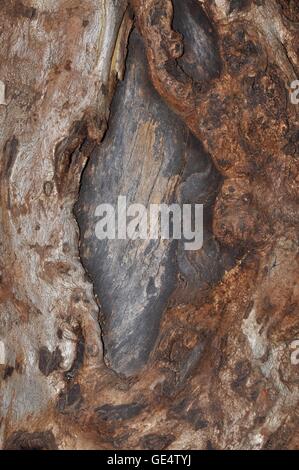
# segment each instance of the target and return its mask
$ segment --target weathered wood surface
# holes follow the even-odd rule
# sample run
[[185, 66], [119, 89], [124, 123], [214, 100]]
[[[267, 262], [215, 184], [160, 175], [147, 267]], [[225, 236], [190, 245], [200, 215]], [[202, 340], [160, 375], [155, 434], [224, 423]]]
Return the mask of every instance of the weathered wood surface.
[[[289, 84], [298, 77], [298, 4], [287, 0], [209, 1], [132, 0], [132, 9], [124, 16], [126, 1], [61, 1], [13, 1], [1, 4], [1, 52], [0, 79], [4, 84], [1, 100], [1, 288], [0, 292], [1, 448], [148, 448], [152, 449], [299, 448], [298, 419], [298, 365], [291, 364], [291, 343], [299, 337], [298, 296], [298, 107], [289, 100]], [[136, 117], [148, 129], [154, 121], [163, 140], [157, 153], [165, 172], [158, 170], [153, 159], [154, 133], [149, 131], [144, 138], [146, 153], [147, 187], [153, 186], [153, 175], [159, 176], [158, 198], [174, 194], [179, 198], [208, 198], [211, 212], [206, 221], [206, 244], [202, 252], [191, 255], [177, 249], [176, 283], [161, 283], [155, 295], [160, 308], [153, 310], [156, 326], [150, 323], [151, 302], [145, 294], [138, 298], [134, 293], [142, 276], [145, 290], [150, 283], [150, 273], [138, 262], [125, 305], [139, 324], [138, 337], [149, 340], [145, 348], [137, 344], [136, 363], [118, 359], [129, 343], [119, 346], [116, 332], [125, 291], [110, 299], [108, 293], [128, 271], [116, 269], [121, 253], [117, 250], [113, 267], [107, 261], [108, 246], [91, 246], [91, 254], [102, 261], [101, 269], [88, 265], [87, 244], [81, 239], [82, 261], [89, 273], [87, 277], [79, 257], [79, 233], [73, 213], [84, 166], [91, 155], [81, 186], [80, 203], [96, 204], [99, 190], [92, 185], [102, 183], [103, 197], [109, 193], [109, 181], [98, 170], [120, 177], [120, 187], [132, 192], [139, 187], [137, 150], [132, 156], [136, 167], [129, 171], [128, 151]], [[132, 47], [136, 31], [130, 38], [125, 81], [116, 86], [123, 76], [128, 35], [132, 25], [132, 13], [144, 46]], [[110, 150], [122, 127], [127, 137], [119, 144], [124, 153]], [[145, 63], [137, 62], [139, 48], [145, 47], [151, 86], [148, 82]], [[125, 89], [140, 108], [125, 109], [123, 97]], [[164, 246], [158, 255], [171, 264], [170, 247]], [[114, 197], [120, 189], [115, 182], [108, 197]], [[167, 183], [179, 176], [178, 180], [169, 192]], [[132, 75], [134, 67], [138, 77], [135, 90]], [[122, 174], [117, 163], [127, 166]], [[110, 117], [110, 103], [116, 89]], [[204, 17], [200, 4], [211, 19]], [[149, 324], [153, 331], [144, 336]], [[108, 278], [114, 272], [120, 277]]]
[[[214, 202], [220, 179], [209, 157], [185, 125], [167, 106], [152, 87], [148, 76], [145, 52], [139, 35], [136, 31], [131, 35], [124, 82], [119, 85], [114, 98], [109, 121], [109, 128], [104, 141], [93, 154], [83, 175], [79, 200], [76, 206], [76, 213], [81, 231], [81, 256], [83, 263], [91, 277], [101, 309], [102, 325], [107, 364], [120, 373], [129, 374], [138, 372], [145, 363], [155, 344], [162, 315], [176, 286], [179, 270], [197, 292], [208, 284], [219, 280], [222, 270], [220, 249], [212, 238], [209, 229], [210, 212], [208, 205]], [[206, 224], [204, 249], [197, 253], [185, 253], [183, 241], [169, 240], [98, 240], [96, 236], [96, 206], [109, 203], [116, 209], [119, 195], [127, 197], [127, 204], [142, 204], [149, 210], [150, 204], [173, 203], [187, 204], [204, 203]], [[198, 54], [197, 63], [202, 58]]]

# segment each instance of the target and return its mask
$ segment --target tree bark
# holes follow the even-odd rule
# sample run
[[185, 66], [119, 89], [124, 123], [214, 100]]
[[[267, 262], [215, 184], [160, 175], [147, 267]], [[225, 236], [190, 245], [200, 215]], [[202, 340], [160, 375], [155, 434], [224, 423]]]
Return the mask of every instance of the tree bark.
[[[293, 0], [131, 0], [54, 0], [9, 0], [1, 3], [0, 117], [1, 121], [0, 346], [0, 447], [6, 449], [299, 449], [299, 371], [293, 347], [299, 336], [298, 246], [299, 130], [298, 126], [299, 106], [291, 98], [291, 85], [299, 76], [299, 8]], [[94, 230], [94, 211], [99, 202], [112, 203], [124, 193], [131, 203], [199, 203], [204, 205], [204, 244], [201, 250], [185, 251], [182, 242], [112, 241], [98, 242]]]

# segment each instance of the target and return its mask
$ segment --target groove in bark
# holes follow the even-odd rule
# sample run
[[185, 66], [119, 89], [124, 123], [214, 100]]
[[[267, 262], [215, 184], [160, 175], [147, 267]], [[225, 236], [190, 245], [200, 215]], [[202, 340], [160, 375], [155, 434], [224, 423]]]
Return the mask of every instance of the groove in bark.
[[[92, 280], [101, 309], [101, 321], [107, 364], [115, 370], [126, 375], [138, 372], [146, 362], [157, 338], [161, 317], [177, 284], [177, 275], [181, 273], [181, 284], [187, 284], [188, 288], [181, 288], [181, 299], [177, 291], [172, 302], [178, 303], [192, 295], [198, 302], [234, 263], [234, 253], [224, 252], [212, 236], [211, 229], [211, 211], [219, 184], [219, 175], [201, 145], [184, 124], [164, 103], [150, 84], [147, 70], [145, 52], [136, 30], [130, 38], [125, 80], [118, 88], [114, 98], [108, 130], [104, 141], [93, 154], [83, 177], [76, 213], [81, 231], [81, 258]], [[151, 203], [205, 204], [205, 247], [199, 252], [185, 252], [183, 242], [166, 241], [97, 240], [95, 232], [95, 210], [100, 203], [109, 203], [116, 207], [119, 194], [127, 196], [127, 205], [134, 203], [143, 204], [148, 208]], [[197, 64], [196, 75], [213, 76], [219, 68], [217, 49], [210, 39], [207, 16], [199, 9], [195, 24], [190, 12], [184, 8], [178, 10], [181, 32], [197, 31], [202, 43], [192, 44], [190, 35], [188, 39], [189, 53], [185, 62], [185, 67]], [[204, 60], [206, 53], [210, 59], [207, 65]]]

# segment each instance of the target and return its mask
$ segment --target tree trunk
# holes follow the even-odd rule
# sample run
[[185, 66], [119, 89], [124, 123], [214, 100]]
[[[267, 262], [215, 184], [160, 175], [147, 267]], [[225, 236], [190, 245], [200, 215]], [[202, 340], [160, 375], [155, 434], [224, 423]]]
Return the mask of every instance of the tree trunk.
[[[299, 106], [294, 83], [299, 75], [299, 6], [294, 0], [84, 0], [7, 0], [1, 3], [1, 57], [0, 74], [1, 164], [0, 391], [0, 447], [7, 449], [299, 449], [298, 383], [299, 295], [298, 286]], [[95, 231], [95, 211], [99, 203], [116, 204], [118, 196], [125, 195], [129, 204], [204, 204], [204, 241], [201, 250], [186, 251], [183, 240], [110, 240], [98, 241]]]

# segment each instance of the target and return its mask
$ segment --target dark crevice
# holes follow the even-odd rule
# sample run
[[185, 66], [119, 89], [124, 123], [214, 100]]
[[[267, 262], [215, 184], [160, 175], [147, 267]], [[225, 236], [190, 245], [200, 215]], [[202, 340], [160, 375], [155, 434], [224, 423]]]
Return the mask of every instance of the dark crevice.
[[[95, 148], [82, 176], [79, 196], [74, 211], [80, 230], [80, 254], [82, 263], [92, 282], [96, 299], [100, 307], [100, 322], [106, 365], [121, 374], [130, 375], [138, 372], [146, 363], [153, 348], [159, 332], [161, 318], [175, 290], [174, 303], [178, 304], [186, 298], [192, 301], [192, 292], [196, 291], [197, 302], [202, 301], [202, 295], [207, 293], [235, 263], [236, 252], [223, 250], [212, 234], [212, 210], [221, 182], [220, 176], [202, 145], [191, 133], [183, 121], [171, 111], [154, 89], [149, 78], [144, 47], [139, 35], [136, 30], [130, 36], [125, 78], [118, 86], [112, 104], [107, 133], [101, 145]], [[135, 203], [149, 204], [154, 193], [155, 203], [172, 202], [205, 204], [205, 241], [203, 250], [199, 252], [187, 252], [182, 249], [182, 242], [170, 241], [162, 247], [153, 241], [99, 241], [95, 235], [95, 209], [101, 202], [116, 205], [118, 195], [127, 195], [128, 204]], [[185, 67], [196, 79], [218, 76], [221, 67], [216, 37], [208, 19], [201, 8], [197, 14], [193, 15], [194, 2], [188, 2], [186, 14], [175, 13], [175, 24], [185, 38], [186, 57], [182, 56], [180, 66]], [[204, 50], [200, 50], [200, 43], [190, 44], [197, 27], [200, 38], [206, 38]], [[187, 288], [182, 290], [177, 282], [180, 273]], [[168, 185], [172, 178], [177, 178], [170, 195]], [[175, 9], [179, 3], [174, 2]]]

